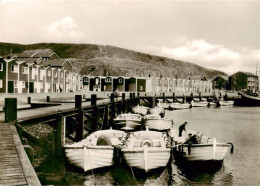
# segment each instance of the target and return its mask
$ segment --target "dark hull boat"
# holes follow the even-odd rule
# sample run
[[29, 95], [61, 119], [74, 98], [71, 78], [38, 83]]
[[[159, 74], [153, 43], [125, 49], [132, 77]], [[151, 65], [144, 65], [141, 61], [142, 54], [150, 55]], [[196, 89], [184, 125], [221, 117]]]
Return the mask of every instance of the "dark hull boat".
[[241, 106], [260, 106], [260, 97], [253, 96], [249, 95], [242, 91], [240, 92], [241, 98], [242, 99], [236, 99], [234, 105]]

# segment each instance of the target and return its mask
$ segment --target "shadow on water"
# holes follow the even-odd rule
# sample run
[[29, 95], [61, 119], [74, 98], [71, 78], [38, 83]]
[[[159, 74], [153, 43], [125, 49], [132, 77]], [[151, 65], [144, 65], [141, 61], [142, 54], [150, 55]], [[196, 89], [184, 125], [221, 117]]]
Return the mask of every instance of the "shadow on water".
[[225, 171], [225, 168], [223, 164], [223, 161], [214, 161], [216, 162], [210, 161], [200, 161], [194, 162], [180, 161], [176, 161], [175, 164], [179, 167], [179, 171], [180, 169], [182, 175], [188, 179], [190, 183], [198, 184], [200, 183], [207, 184], [211, 184], [216, 183], [216, 175], [218, 175], [218, 178], [222, 179], [217, 182], [220, 183], [230, 185], [232, 184], [232, 175], [229, 173]]

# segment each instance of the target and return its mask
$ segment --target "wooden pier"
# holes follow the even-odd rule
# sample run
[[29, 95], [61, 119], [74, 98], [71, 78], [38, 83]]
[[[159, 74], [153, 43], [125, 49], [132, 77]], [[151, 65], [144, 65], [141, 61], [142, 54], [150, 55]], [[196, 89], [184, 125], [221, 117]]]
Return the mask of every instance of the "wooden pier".
[[[1, 150], [0, 155], [0, 185], [5, 184], [18, 185], [22, 184], [35, 185], [41, 185], [26, 154], [20, 139], [26, 138], [33, 143], [39, 146], [59, 157], [63, 157], [62, 149], [66, 139], [77, 142], [83, 139], [86, 135], [98, 130], [107, 129], [112, 126], [113, 128], [113, 119], [118, 114], [130, 112], [132, 107], [135, 106], [141, 102], [151, 107], [155, 107], [158, 98], [164, 102], [172, 102], [181, 98], [184, 102], [189, 101], [194, 98], [208, 98], [213, 97], [213, 94], [203, 95], [199, 94], [195, 95], [191, 94], [183, 95], [185, 94], [178, 95], [174, 94], [168, 95], [161, 93], [157, 95], [141, 94], [129, 93], [127, 98], [124, 92], [120, 98], [113, 94], [108, 97], [111, 100], [99, 100], [96, 94], [92, 94], [87, 106], [81, 101], [84, 100], [81, 95], [75, 95], [75, 100], [73, 108], [64, 103], [56, 107], [54, 106], [47, 109], [45, 108], [38, 108], [34, 109], [34, 112], [27, 110], [17, 112], [17, 98], [5, 98], [5, 123], [0, 123], [0, 146]], [[47, 144], [33, 136], [25, 130], [26, 127], [36, 125], [39, 124], [48, 124], [52, 129], [52, 141]], [[51, 102], [51, 98], [47, 97], [47, 102]]]
[[21, 142], [15, 126], [12, 124], [4, 123], [0, 123], [0, 150], [1, 148], [0, 155], [0, 185], [41, 185], [35, 172], [25, 151]]

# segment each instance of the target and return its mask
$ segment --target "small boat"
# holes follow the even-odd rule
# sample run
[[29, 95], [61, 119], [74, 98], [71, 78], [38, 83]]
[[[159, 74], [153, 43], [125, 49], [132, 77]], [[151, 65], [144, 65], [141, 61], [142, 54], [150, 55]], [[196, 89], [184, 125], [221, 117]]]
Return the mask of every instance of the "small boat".
[[147, 172], [154, 169], [162, 167], [166, 167], [167, 164], [170, 158], [171, 150], [171, 146], [168, 140], [166, 133], [159, 132], [155, 131], [139, 131], [137, 132], [129, 133], [128, 137], [127, 137], [125, 142], [123, 145], [121, 150], [128, 165], [128, 166], [132, 168], [132, 167], [143, 170]]
[[117, 116], [114, 120], [115, 125], [117, 129], [123, 130], [126, 131], [131, 131], [140, 128], [142, 124], [142, 116], [139, 114], [135, 114], [130, 113], [126, 114], [121, 114]]
[[201, 99], [201, 101], [197, 98], [193, 98], [193, 100], [191, 102], [191, 106], [194, 107], [206, 107], [208, 104], [207, 100], [204, 98]]
[[161, 107], [157, 106], [153, 107], [155, 108], [149, 108], [149, 114], [156, 114], [162, 116], [160, 117], [164, 117], [165, 113], [165, 109]]
[[175, 102], [177, 103], [171, 103], [169, 106], [169, 108], [175, 110], [184, 109], [188, 109], [192, 106], [188, 103], [179, 103]]
[[[192, 162], [219, 162], [223, 161], [227, 153], [229, 148], [231, 147], [231, 153], [233, 153], [233, 147], [232, 143], [220, 143], [215, 140], [217, 139], [213, 139], [209, 138], [202, 134], [194, 131], [188, 131], [186, 134], [181, 137], [178, 137], [178, 133], [176, 131], [174, 136], [171, 135], [175, 141], [176, 145], [174, 149], [175, 151], [175, 155], [179, 157], [185, 161]], [[188, 135], [187, 136], [188, 133], [195, 138], [196, 138], [196, 143], [187, 143]]]
[[173, 120], [171, 119], [163, 118], [162, 119], [160, 115], [154, 114], [149, 114], [145, 116], [144, 117], [144, 122], [145, 126], [149, 128], [149, 130], [153, 130], [164, 131], [171, 129], [173, 125]]
[[221, 106], [230, 106], [234, 105], [234, 101], [231, 100], [227, 101], [221, 100], [217, 103]]
[[159, 102], [158, 101], [157, 106], [161, 108], [168, 109], [169, 107], [169, 103], [167, 102], [165, 102], [158, 100]]
[[217, 106], [218, 104], [218, 102], [212, 101], [210, 102], [208, 102], [208, 106]]
[[86, 171], [98, 168], [108, 167], [113, 165], [114, 151], [115, 146], [122, 144], [121, 139], [123, 139], [126, 134], [122, 131], [116, 130], [109, 129], [111, 130], [103, 130], [97, 131], [93, 133], [85, 139], [79, 142], [67, 145], [64, 146], [65, 154], [67, 158], [68, 162]]
[[133, 107], [132, 108], [133, 113], [137, 114], [146, 115], [149, 109], [149, 107], [141, 106], [138, 105]]

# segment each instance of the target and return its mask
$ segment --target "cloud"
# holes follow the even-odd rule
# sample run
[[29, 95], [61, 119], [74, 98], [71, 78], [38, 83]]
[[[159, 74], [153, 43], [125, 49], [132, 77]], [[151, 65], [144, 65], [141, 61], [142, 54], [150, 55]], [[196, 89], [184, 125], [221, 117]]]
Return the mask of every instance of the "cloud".
[[153, 52], [157, 51], [156, 54], [197, 64], [204, 67], [219, 70], [231, 74], [238, 71], [242, 71], [255, 72], [256, 67], [260, 60], [260, 49], [253, 49], [245, 47], [241, 48], [234, 48], [236, 49], [227, 48], [223, 46], [209, 43], [204, 40], [195, 40], [191, 41], [188, 41], [182, 46], [174, 48], [164, 47], [159, 48], [150, 46], [143, 49], [147, 52]]
[[81, 42], [81, 38], [82, 39], [84, 34], [83, 33], [73, 18], [69, 16], [68, 16], [61, 18], [61, 19], [50, 24], [47, 29], [46, 36], [45, 36], [48, 41], [53, 42], [73, 42], [71, 43]]

